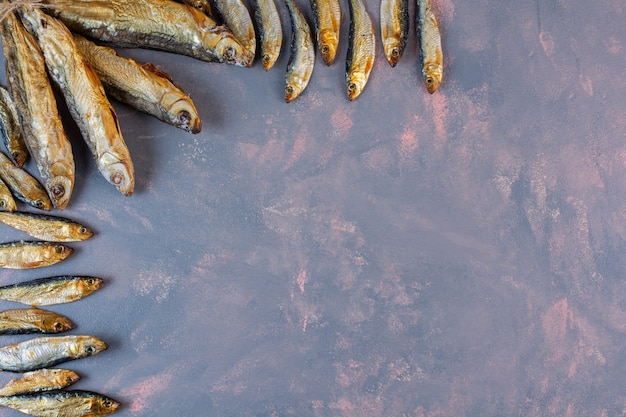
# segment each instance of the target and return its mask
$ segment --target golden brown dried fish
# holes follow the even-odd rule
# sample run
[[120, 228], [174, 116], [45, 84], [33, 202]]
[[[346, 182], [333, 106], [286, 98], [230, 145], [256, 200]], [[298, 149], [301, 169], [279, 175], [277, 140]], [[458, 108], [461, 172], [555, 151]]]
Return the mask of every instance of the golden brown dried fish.
[[225, 25], [239, 41], [247, 51], [251, 58], [249, 66], [251, 66], [256, 53], [256, 36], [252, 19], [249, 11], [242, 0], [213, 0], [215, 8]]
[[20, 125], [18, 112], [10, 92], [5, 88], [0, 85], [0, 132], [8, 152], [14, 163], [19, 167], [23, 165], [28, 156], [28, 150], [25, 143]]
[[93, 237], [93, 232], [86, 227], [74, 221], [61, 217], [23, 212], [0, 213], [0, 222], [6, 225], [22, 231], [35, 238], [53, 242], [60, 242], [83, 241]]
[[335, 58], [339, 42], [340, 29], [342, 18], [340, 4], [338, 0], [310, 0], [310, 3], [314, 18], [316, 38], [317, 43], [322, 59], [326, 65], [331, 65]]
[[94, 392], [78, 390], [57, 390], [44, 392], [24, 394], [5, 397], [0, 397], [0, 404], [37, 417], [98, 417], [108, 415], [114, 412], [120, 407], [120, 403], [108, 397]]
[[72, 35], [65, 25], [37, 8], [22, 6], [18, 9], [22, 22], [28, 31], [36, 38], [43, 53], [50, 78], [54, 81], [65, 99], [67, 107], [90, 150], [101, 174], [123, 194], [127, 196], [132, 195], [134, 188], [134, 169], [129, 150], [122, 136], [117, 116], [104, 91], [102, 84], [93, 69], [79, 52]]
[[363, 0], [349, 0], [350, 18], [349, 44], [346, 62], [346, 76], [347, 92], [349, 100], [352, 101], [358, 97], [362, 92], [366, 85], [371, 71], [373, 67], [375, 56], [375, 29], [369, 14], [366, 9]]
[[387, 60], [392, 67], [395, 67], [403, 53], [408, 39], [409, 21], [408, 0], [381, 0], [380, 7], [380, 20], [381, 36], [384, 52]]
[[0, 334], [20, 334], [41, 333], [50, 334], [59, 333], [71, 330], [73, 326], [72, 322], [62, 315], [49, 311], [33, 308], [23, 308], [1, 311], [0, 314]]
[[25, 29], [14, 12], [9, 12], [0, 25], [0, 33], [7, 65], [7, 77], [19, 114], [25, 141], [30, 153], [36, 164], [43, 183], [55, 207], [62, 209], [67, 206], [73, 189], [75, 169], [71, 146], [63, 128], [50, 82], [46, 73], [43, 55], [34, 38]]
[[261, 57], [261, 62], [265, 71], [268, 71], [274, 64], [279, 57], [283, 41], [283, 35], [281, 19], [276, 4], [274, 0], [252, 0], [252, 4], [259, 34]]
[[75, 383], [80, 380], [80, 376], [74, 371], [66, 369], [54, 369], [42, 369], [24, 373], [20, 378], [12, 379], [0, 389], [0, 396], [6, 396], [45, 391], [63, 389]]
[[291, 36], [291, 51], [287, 67], [285, 83], [285, 101], [290, 102], [299, 96], [309, 83], [314, 68], [315, 60], [315, 48], [310, 27], [301, 11], [294, 0], [284, 0], [289, 11], [292, 31]]
[[103, 280], [101, 278], [89, 276], [77, 276], [63, 275], [36, 279], [32, 280], [0, 287], [0, 299], [35, 306], [59, 304], [72, 302], [83, 298], [91, 294], [101, 288], [103, 284]]
[[73, 249], [60, 243], [41, 241], [23, 241], [18, 241], [0, 244], [0, 268], [19, 269], [27, 269], [43, 267], [52, 265], [62, 261], [68, 257], [73, 251]]
[[4, 211], [9, 212], [16, 211], [17, 207], [14, 199], [9, 188], [0, 177], [0, 211]]
[[22, 168], [16, 166], [4, 153], [0, 152], [0, 177], [9, 188], [14, 196], [20, 200], [36, 208], [49, 211], [52, 207], [52, 203], [44, 187], [32, 176]]
[[52, 6], [47, 12], [62, 20], [71, 30], [92, 38], [113, 43], [118, 46], [139, 47], [157, 49], [180, 54], [188, 55], [201, 60], [222, 62], [242, 66], [249, 66], [254, 58], [225, 26], [218, 26], [215, 21], [202, 12], [188, 5], [174, 2], [170, 0], [133, 0], [132, 2], [120, 0], [43, 0]]
[[440, 85], [443, 77], [443, 55], [441, 43], [441, 37], [437, 20], [432, 10], [432, 0], [418, 0], [417, 29], [420, 45], [420, 55], [422, 66], [422, 73], [426, 87], [429, 93], [433, 94]]
[[68, 336], [50, 336], [33, 338], [26, 341], [5, 346], [0, 348], [0, 370], [11, 372], [26, 372], [49, 367], [71, 360], [83, 358], [97, 354], [107, 349], [107, 344], [94, 336], [80, 335], [70, 335]]
[[116, 99], [132, 106], [139, 110], [152, 115], [165, 122], [193, 133], [199, 133], [202, 127], [200, 117], [192, 100], [186, 93], [172, 83], [170, 76], [150, 64], [141, 65], [131, 58], [122, 57], [113, 48], [97, 45], [80, 35], [74, 35], [75, 42], [84, 58], [91, 64], [104, 86], [107, 93]]

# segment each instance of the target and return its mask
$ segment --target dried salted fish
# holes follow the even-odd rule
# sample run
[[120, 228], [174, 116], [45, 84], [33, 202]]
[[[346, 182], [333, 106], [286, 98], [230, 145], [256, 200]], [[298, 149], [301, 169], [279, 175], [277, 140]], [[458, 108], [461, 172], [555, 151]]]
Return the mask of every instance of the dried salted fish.
[[0, 268], [19, 269], [27, 269], [43, 267], [52, 265], [62, 261], [68, 257], [73, 251], [73, 249], [60, 243], [41, 241], [22, 241], [18, 241], [0, 244]]
[[83, 241], [93, 237], [93, 232], [81, 224], [66, 218], [54, 216], [24, 212], [18, 212], [4, 213], [0, 212], [0, 222], [6, 225], [22, 231], [29, 235], [38, 239], [54, 242], [60, 242]]
[[39, 183], [37, 179], [32, 176], [22, 168], [16, 166], [4, 153], [0, 152], [0, 177], [4, 183], [8, 186], [14, 196], [20, 200], [36, 208], [49, 211], [52, 207], [52, 203], [44, 187]]
[[0, 389], [0, 396], [7, 396], [61, 389], [65, 388], [75, 383], [80, 380], [80, 376], [73, 370], [52, 368], [53, 369], [42, 369], [24, 373], [20, 378], [12, 379]]
[[112, 43], [118, 46], [151, 48], [191, 56], [201, 60], [222, 62], [242, 66], [250, 66], [254, 57], [242, 45], [227, 27], [217, 25], [215, 21], [202, 12], [188, 5], [165, 0], [45, 0], [43, 2], [53, 5], [47, 12], [62, 20], [72, 31], [80, 33], [88, 37]]
[[0, 334], [22, 334], [41, 333], [50, 334], [59, 333], [71, 330], [73, 326], [72, 322], [67, 318], [54, 312], [33, 308], [24, 308], [20, 309], [13, 309], [0, 312]]
[[285, 87], [285, 101], [290, 102], [299, 96], [307, 86], [311, 77], [314, 68], [315, 58], [315, 48], [310, 27], [301, 11], [294, 0], [285, 0], [290, 15], [292, 32], [291, 35], [291, 53], [289, 58], [286, 72]]
[[20, 118], [25, 141], [30, 153], [35, 161], [46, 189], [54, 206], [61, 209], [66, 207], [72, 192], [74, 181], [74, 162], [70, 143], [64, 131], [55, 100], [45, 69], [43, 55], [35, 40], [24, 28], [15, 14], [12, 12], [7, 14], [0, 26], [7, 66], [7, 76]]
[[74, 35], [75, 42], [82, 55], [93, 67], [109, 95], [165, 122], [190, 132], [198, 134], [201, 130], [201, 122], [197, 109], [189, 96], [172, 82], [171, 77], [150, 64], [139, 64], [133, 59], [120, 56], [115, 50], [109, 47], [97, 45], [80, 35]]
[[22, 342], [5, 346], [0, 348], [0, 370], [11, 372], [26, 372], [49, 367], [68, 361], [83, 358], [94, 355], [102, 351], [107, 349], [107, 344], [94, 336], [80, 335], [71, 335], [67, 336], [54, 336], [38, 337]]
[[28, 150], [25, 143], [20, 125], [18, 112], [10, 92], [5, 88], [0, 85], [0, 131], [7, 150], [14, 163], [19, 167], [23, 165], [27, 159], [28, 155]]
[[10, 190], [0, 177], [0, 211], [4, 211], [9, 212], [15, 211], [17, 208], [15, 201]]
[[339, 42], [340, 29], [342, 16], [339, 0], [309, 0], [313, 13], [315, 25], [316, 40], [322, 59], [326, 65], [331, 65], [335, 58]]
[[101, 288], [103, 284], [103, 280], [101, 278], [89, 276], [75, 276], [65, 275], [37, 279], [0, 287], [0, 299], [35, 306], [59, 304], [72, 302], [83, 298], [91, 294]]
[[422, 66], [422, 73], [426, 87], [429, 93], [433, 94], [440, 85], [443, 77], [443, 55], [441, 43], [441, 38], [437, 20], [432, 10], [432, 0], [418, 0], [417, 28], [420, 44], [420, 55]]
[[56, 390], [47, 392], [23, 394], [4, 397], [0, 397], [0, 405], [12, 408], [27, 414], [39, 417], [96, 417], [108, 415], [114, 412], [119, 408], [121, 404], [115, 400], [95, 392], [78, 390]]
[[347, 92], [349, 100], [352, 101], [358, 97], [362, 92], [366, 85], [371, 71], [373, 67], [375, 56], [375, 29], [369, 14], [366, 9], [365, 4], [363, 0], [349, 0], [350, 18], [349, 44], [346, 62], [346, 76]]
[[381, 0], [380, 7], [380, 27], [384, 53], [389, 64], [394, 68], [403, 54], [407, 42], [409, 29], [409, 21], [408, 0]]
[[63, 128], [50, 82], [46, 73], [43, 55], [34, 38], [25, 29], [14, 12], [9, 12], [0, 24], [0, 33], [7, 65], [7, 77], [19, 114], [25, 141], [30, 153], [36, 164], [42, 181], [55, 207], [62, 209], [67, 206], [73, 189], [75, 169], [71, 146]]
[[261, 62], [265, 71], [268, 71], [275, 63], [279, 57], [283, 41], [283, 35], [281, 19], [276, 4], [274, 0], [253, 0], [252, 5], [257, 26], [259, 33]]
[[129, 150], [123, 138], [116, 114], [106, 95], [101, 82], [94, 70], [84, 59], [78, 50], [72, 35], [65, 25], [37, 8], [21, 6], [18, 10], [23, 24], [30, 33], [36, 38], [43, 53], [50, 78], [55, 82], [65, 99], [68, 108], [95, 160], [100, 173], [123, 194], [127, 196], [132, 195], [134, 188], [134, 169]]
[[249, 66], [252, 64], [256, 51], [256, 36], [252, 19], [249, 11], [242, 0], [213, 0], [215, 8], [221, 19], [247, 51], [252, 58], [250, 61]]

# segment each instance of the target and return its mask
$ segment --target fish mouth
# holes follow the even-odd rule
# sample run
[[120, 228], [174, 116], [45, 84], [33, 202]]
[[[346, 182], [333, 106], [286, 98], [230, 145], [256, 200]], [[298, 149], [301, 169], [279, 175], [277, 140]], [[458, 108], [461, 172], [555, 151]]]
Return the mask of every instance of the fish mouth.
[[189, 97], [176, 93], [166, 93], [161, 100], [161, 111], [165, 119], [171, 124], [184, 130], [195, 134], [200, 132], [202, 127], [201, 121], [196, 108], [191, 101]]

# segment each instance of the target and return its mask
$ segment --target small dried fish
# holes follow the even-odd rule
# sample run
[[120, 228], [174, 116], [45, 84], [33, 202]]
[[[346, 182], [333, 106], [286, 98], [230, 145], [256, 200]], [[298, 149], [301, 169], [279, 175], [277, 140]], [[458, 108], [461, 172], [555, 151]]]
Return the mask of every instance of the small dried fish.
[[52, 265], [62, 261], [68, 257], [73, 251], [73, 249], [60, 243], [41, 241], [22, 241], [18, 241], [0, 244], [0, 268], [19, 269], [27, 269], [43, 267]]
[[6, 225], [22, 231], [35, 238], [52, 242], [60, 242], [83, 241], [93, 237], [93, 232], [86, 227], [69, 219], [61, 217], [24, 212], [0, 213], [0, 222]]
[[14, 12], [9, 12], [0, 24], [0, 31], [7, 67], [7, 79], [20, 116], [20, 120], [26, 144], [32, 157], [36, 163], [43, 183], [55, 207], [62, 209], [67, 206], [73, 189], [75, 169], [71, 145], [63, 128], [50, 82], [46, 73], [43, 55], [34, 38], [25, 29]]
[[75, 372], [71, 370], [53, 368], [55, 369], [42, 369], [24, 373], [20, 378], [10, 380], [4, 387], [0, 388], [0, 396], [9, 396], [37, 392], [62, 389], [67, 387], [75, 383], [80, 380], [80, 376]]
[[309, 0], [314, 17], [316, 38], [318, 47], [323, 60], [326, 65], [331, 65], [335, 58], [339, 42], [340, 29], [342, 16], [339, 0]]
[[83, 34], [87, 37], [113, 43], [118, 46], [152, 48], [180, 54], [188, 55], [201, 60], [223, 62], [240, 66], [249, 66], [254, 58], [225, 26], [220, 26], [203, 12], [188, 5], [174, 2], [170, 0], [93, 0], [43, 0], [53, 6], [46, 11], [64, 22], [70, 30]]
[[349, 0], [350, 16], [351, 20], [350, 24], [348, 52], [346, 62], [346, 76], [347, 92], [349, 100], [352, 101], [358, 97], [362, 92], [366, 85], [371, 71], [373, 67], [375, 56], [375, 29], [369, 14], [367, 11], [363, 0]]
[[108, 415], [114, 412], [119, 408], [121, 404], [115, 400], [100, 394], [94, 392], [78, 390], [56, 390], [38, 393], [31, 393], [4, 397], [0, 397], [0, 405], [12, 408], [22, 412], [28, 414], [38, 417], [98, 417]]
[[113, 48], [97, 45], [83, 37], [79, 35], [74, 35], [75, 42], [82, 55], [93, 67], [109, 95], [167, 123], [193, 133], [199, 133], [202, 127], [200, 118], [196, 108], [190, 97], [173, 83], [169, 75], [159, 70], [152, 64], [141, 65], [132, 59], [120, 56]]
[[22, 342], [5, 346], [0, 348], [0, 370], [11, 372], [26, 372], [49, 367], [68, 361], [83, 358], [94, 355], [102, 351], [107, 349], [107, 344], [94, 336], [80, 335], [71, 335], [67, 336], [54, 336], [38, 337]]
[[12, 195], [10, 190], [4, 182], [0, 176], [0, 211], [4, 211], [9, 212], [15, 211], [17, 208], [15, 201]]
[[252, 19], [249, 11], [242, 0], [213, 0], [215, 8], [221, 19], [247, 51], [252, 58], [249, 63], [251, 67], [256, 51], [256, 36]]
[[71, 330], [73, 326], [72, 322], [62, 315], [49, 311], [33, 308], [5, 310], [0, 312], [0, 334], [22, 334], [41, 333], [50, 334], [59, 333]]
[[274, 0], [252, 0], [252, 5], [259, 34], [261, 57], [261, 63], [266, 72], [274, 65], [280, 54], [283, 41], [283, 35], [281, 19], [276, 4]]
[[8, 186], [14, 196], [20, 200], [38, 209], [49, 211], [52, 207], [52, 203], [44, 187], [37, 180], [21, 167], [17, 167], [4, 153], [0, 152], [0, 177], [4, 183]]
[[5, 88], [0, 85], [0, 132], [8, 152], [15, 164], [20, 167], [24, 164], [28, 156], [28, 150], [25, 143], [20, 125], [18, 112], [10, 92]]
[[103, 281], [101, 278], [88, 276], [69, 276], [65, 275], [37, 279], [0, 287], [0, 299], [35, 306], [59, 304], [72, 302], [88, 296], [102, 287]]
[[433, 94], [441, 84], [443, 73], [443, 55], [441, 43], [441, 37], [437, 20], [432, 10], [432, 0], [418, 0], [417, 28], [420, 44], [420, 55], [422, 66], [422, 73], [426, 87], [429, 93]]
[[384, 52], [387, 60], [392, 67], [395, 67], [403, 53], [407, 42], [409, 29], [409, 21], [408, 0], [381, 0], [380, 7], [380, 20], [381, 36]]
[[100, 80], [92, 68], [79, 52], [72, 35], [65, 25], [37, 8], [21, 6], [18, 10], [22, 21], [27, 30], [36, 38], [43, 53], [50, 78], [55, 82], [65, 99], [68, 109], [80, 131], [94, 158], [101, 174], [123, 194], [129, 197], [134, 191], [134, 169], [129, 150], [123, 138], [116, 114], [106, 95]]
[[315, 58], [315, 48], [310, 27], [301, 11], [294, 0], [284, 0], [289, 11], [292, 31], [291, 36], [291, 53], [288, 62], [285, 83], [285, 101], [288, 103], [298, 97], [307, 86], [311, 77], [314, 68]]

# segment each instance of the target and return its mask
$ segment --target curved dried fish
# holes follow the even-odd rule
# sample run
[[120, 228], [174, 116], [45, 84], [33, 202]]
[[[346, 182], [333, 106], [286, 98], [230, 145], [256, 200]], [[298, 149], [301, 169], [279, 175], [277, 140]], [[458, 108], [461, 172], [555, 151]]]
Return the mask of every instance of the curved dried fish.
[[409, 21], [408, 0], [381, 0], [380, 7], [380, 19], [381, 37], [383, 45], [383, 49], [387, 60], [392, 67], [395, 67], [403, 53], [408, 39]]
[[0, 152], [0, 177], [9, 188], [14, 196], [20, 200], [36, 208], [49, 211], [52, 207], [52, 203], [44, 187], [39, 183], [37, 179], [32, 176], [22, 168], [16, 166], [4, 153]]
[[56, 336], [38, 337], [22, 342], [0, 347], [0, 370], [11, 372], [26, 372], [49, 367], [68, 361], [83, 358], [97, 354], [107, 349], [107, 344], [95, 336], [79, 335], [71, 335], [67, 336]]
[[259, 33], [261, 60], [262, 65], [265, 71], [268, 71], [275, 63], [279, 57], [283, 41], [283, 35], [281, 19], [276, 4], [273, 0], [252, 0], [252, 5]]
[[60, 242], [83, 241], [92, 237], [94, 233], [86, 227], [81, 224], [66, 218], [54, 216], [24, 212], [18, 212], [4, 213], [0, 212], [0, 222], [6, 225], [22, 231], [30, 236], [35, 238], [52, 242]]
[[49, 266], [62, 261], [68, 257], [73, 251], [73, 249], [60, 243], [41, 241], [22, 241], [18, 241], [0, 244], [0, 268], [19, 269], [29, 269]]
[[420, 45], [420, 57], [422, 65], [422, 73], [426, 87], [429, 93], [433, 94], [441, 84], [443, 73], [443, 55], [441, 43], [441, 37], [437, 20], [432, 10], [432, 0], [418, 0], [417, 29]]
[[0, 311], [0, 334], [24, 334], [39, 333], [52, 334], [64, 332], [73, 329], [73, 323], [67, 318], [54, 312], [33, 308], [24, 308]]
[[214, 5], [217, 12], [220, 16], [225, 25], [239, 41], [247, 51], [251, 58], [248, 66], [251, 66], [256, 53], [256, 36], [253, 23], [252, 18], [248, 9], [242, 0], [214, 0]]
[[19, 114], [25, 141], [31, 155], [36, 163], [42, 181], [55, 207], [62, 209], [67, 206], [73, 189], [75, 169], [71, 145], [63, 128], [50, 82], [46, 73], [43, 55], [34, 38], [24, 28], [14, 12], [9, 12], [0, 24], [0, 33], [7, 65], [7, 77]]
[[28, 150], [24, 141], [22, 130], [19, 123], [19, 115], [13, 99], [9, 91], [0, 85], [0, 132], [8, 152], [11, 158], [16, 165], [20, 167], [24, 164], [28, 157]]
[[0, 389], [0, 396], [6, 396], [45, 391], [63, 389], [75, 383], [80, 380], [80, 376], [73, 370], [52, 368], [54, 369], [42, 369], [24, 373], [20, 378], [12, 379]]
[[342, 15], [339, 0], [310, 0], [310, 3], [314, 18], [316, 38], [317, 43], [322, 59], [326, 65], [331, 65], [335, 58], [339, 43], [340, 29], [342, 19]]
[[91, 391], [73, 390], [55, 390], [46, 392], [22, 394], [4, 397], [0, 397], [0, 405], [12, 408], [22, 412], [28, 414], [38, 417], [97, 417], [109, 415], [117, 410], [121, 404], [117, 401], [105, 396]]
[[350, 16], [351, 20], [350, 24], [348, 52], [346, 62], [346, 76], [347, 92], [349, 100], [352, 101], [358, 97], [362, 92], [366, 85], [371, 71], [373, 67], [375, 56], [375, 29], [369, 14], [366, 9], [363, 0], [349, 0]]
[[80, 35], [74, 35], [75, 42], [82, 55], [93, 67], [109, 95], [167, 123], [193, 133], [200, 133], [202, 125], [198, 112], [191, 98], [171, 81], [171, 77], [150, 64], [141, 65], [131, 58], [122, 57], [113, 48], [97, 45]]
[[198, 59], [214, 62], [222, 62], [242, 66], [249, 66], [254, 58], [225, 26], [218, 26], [215, 21], [202, 12], [189, 5], [177, 3], [169, 0], [135, 0], [131, 2], [120, 0], [44, 0], [44, 2], [53, 5], [47, 12], [63, 21], [72, 31], [80, 33], [88, 37], [112, 43], [119, 46], [151, 48], [191, 56]]
[[97, 277], [87, 276], [77, 276], [63, 275], [36, 279], [32, 280], [0, 287], [0, 299], [7, 301], [17, 302], [33, 306], [39, 306], [69, 303], [86, 297], [101, 288], [103, 284], [103, 279]]
[[299, 96], [307, 86], [311, 77], [314, 68], [315, 60], [315, 48], [310, 27], [301, 11], [294, 0], [285, 0], [290, 15], [292, 32], [291, 35], [291, 51], [287, 67], [285, 83], [285, 101], [290, 102]]

